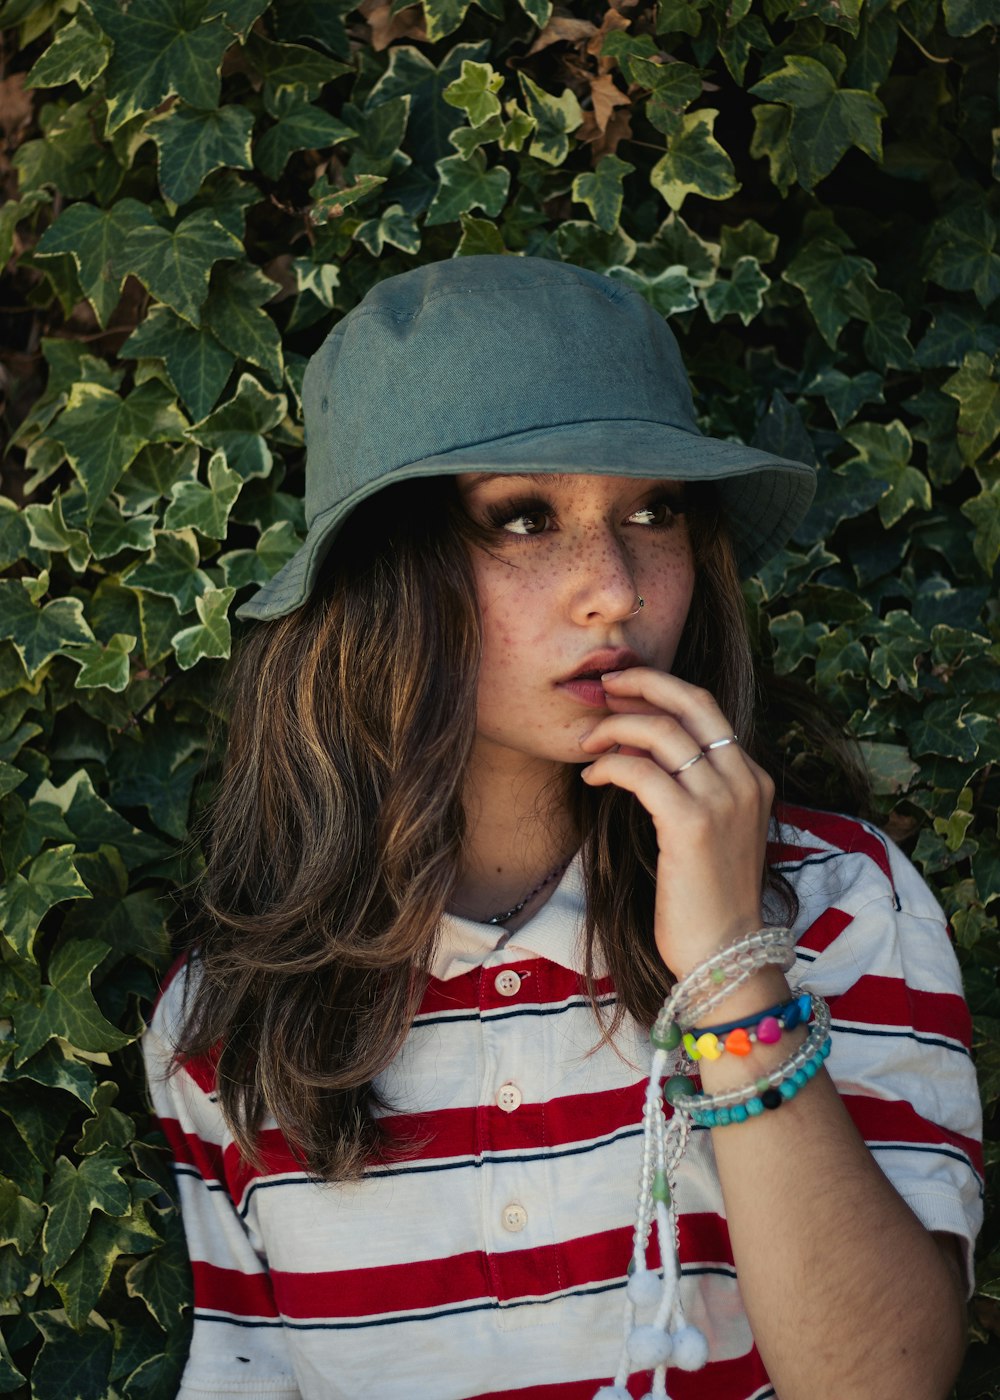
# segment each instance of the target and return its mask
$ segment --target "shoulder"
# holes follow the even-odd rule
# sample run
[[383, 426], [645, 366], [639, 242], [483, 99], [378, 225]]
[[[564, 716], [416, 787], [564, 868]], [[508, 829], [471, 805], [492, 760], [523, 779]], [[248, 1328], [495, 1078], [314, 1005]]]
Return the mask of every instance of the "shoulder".
[[178, 958], [163, 976], [147, 1027], [142, 1038], [142, 1046], [150, 1075], [158, 1071], [164, 1078], [179, 1072], [206, 1093], [213, 1093], [215, 1086], [215, 1061], [213, 1056], [200, 1056], [188, 1059], [178, 1052], [194, 1008], [200, 979], [200, 962], [197, 954], [185, 954]]

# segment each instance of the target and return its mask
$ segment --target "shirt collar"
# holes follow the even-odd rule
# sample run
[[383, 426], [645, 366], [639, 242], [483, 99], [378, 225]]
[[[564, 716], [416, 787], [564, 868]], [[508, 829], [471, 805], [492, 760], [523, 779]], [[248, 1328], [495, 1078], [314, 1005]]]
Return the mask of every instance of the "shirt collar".
[[578, 851], [549, 898], [531, 918], [505, 942], [502, 928], [446, 913], [442, 918], [430, 974], [438, 980], [450, 980], [482, 965], [490, 957], [491, 965], [541, 957], [582, 975], [585, 970], [585, 898], [582, 856]]

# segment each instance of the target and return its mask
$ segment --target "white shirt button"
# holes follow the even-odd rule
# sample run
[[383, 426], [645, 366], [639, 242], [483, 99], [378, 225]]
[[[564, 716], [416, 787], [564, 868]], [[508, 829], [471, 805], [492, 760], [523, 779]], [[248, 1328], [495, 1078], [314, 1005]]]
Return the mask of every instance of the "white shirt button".
[[521, 985], [521, 977], [514, 970], [506, 969], [497, 974], [494, 985], [497, 992], [502, 996], [509, 997], [516, 995]]
[[522, 1104], [522, 1095], [517, 1086], [511, 1083], [506, 1083], [499, 1088], [496, 1097], [496, 1102], [499, 1108], [505, 1112], [510, 1113], [517, 1109]]
[[528, 1217], [525, 1209], [519, 1204], [511, 1203], [504, 1208], [501, 1217], [501, 1222], [504, 1229], [512, 1233], [520, 1232], [526, 1226]]

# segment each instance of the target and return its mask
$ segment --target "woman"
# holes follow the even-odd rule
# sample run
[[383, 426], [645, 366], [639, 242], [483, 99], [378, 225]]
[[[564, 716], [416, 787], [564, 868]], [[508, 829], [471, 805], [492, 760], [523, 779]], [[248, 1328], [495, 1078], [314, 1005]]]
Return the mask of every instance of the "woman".
[[960, 1364], [972, 1245], [980, 1220], [979, 1113], [959, 977], [939, 908], [905, 856], [864, 822], [773, 804], [774, 783], [754, 757], [754, 681], [739, 581], [786, 540], [812, 499], [810, 468], [699, 433], [673, 335], [639, 296], [597, 273], [536, 258], [481, 256], [427, 265], [380, 283], [339, 323], [311, 360], [304, 384], [309, 536], [294, 560], [239, 611], [258, 621], [232, 674], [229, 755], [215, 810], [198, 945], [167, 986], [144, 1042], [154, 1103], [174, 1152], [195, 1283], [195, 1333], [180, 1395], [485, 1397], [696, 1396], [721, 1400], [944, 1396]]

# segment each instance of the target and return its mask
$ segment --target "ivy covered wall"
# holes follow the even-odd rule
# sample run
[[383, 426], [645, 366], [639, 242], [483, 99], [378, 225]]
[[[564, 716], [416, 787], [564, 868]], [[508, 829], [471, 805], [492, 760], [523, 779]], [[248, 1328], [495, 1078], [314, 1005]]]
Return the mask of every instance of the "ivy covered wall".
[[[595, 0], [559, 7], [546, 0], [130, 0], [7, 0], [0, 9], [0, 268], [0, 371], [5, 439], [0, 520], [0, 1393], [43, 1400], [171, 1400], [186, 1345], [188, 1276], [161, 1140], [147, 1115], [137, 1040], [201, 857], [191, 826], [210, 789], [221, 726], [214, 687], [236, 637], [234, 607], [292, 554], [303, 531], [300, 384], [307, 356], [375, 281], [430, 259], [503, 251], [575, 261], [634, 286], [674, 324], [693, 375], [704, 427], [818, 464], [819, 498], [791, 545], [746, 589], [764, 655], [849, 718], [875, 781], [879, 819], [931, 881], [951, 919], [974, 1015], [992, 1171], [996, 1159], [1000, 1061], [998, 780], [1000, 693], [997, 563], [1000, 556], [1000, 319], [998, 41], [993, 0]], [[1000, 1395], [1000, 1239], [991, 1193], [962, 1397]], [[568, 356], [602, 356], [600, 344], [567, 347]]]

